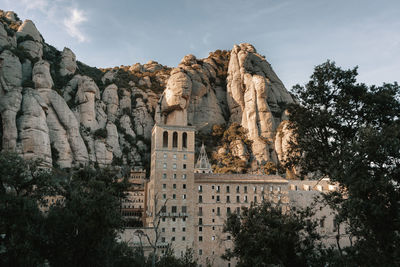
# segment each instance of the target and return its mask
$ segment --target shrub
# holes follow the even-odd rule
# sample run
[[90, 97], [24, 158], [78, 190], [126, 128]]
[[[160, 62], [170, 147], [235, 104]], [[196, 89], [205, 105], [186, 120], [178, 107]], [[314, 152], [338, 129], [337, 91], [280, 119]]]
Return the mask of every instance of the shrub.
[[97, 129], [94, 133], [94, 137], [97, 138], [107, 138], [107, 130], [104, 128], [101, 128]]

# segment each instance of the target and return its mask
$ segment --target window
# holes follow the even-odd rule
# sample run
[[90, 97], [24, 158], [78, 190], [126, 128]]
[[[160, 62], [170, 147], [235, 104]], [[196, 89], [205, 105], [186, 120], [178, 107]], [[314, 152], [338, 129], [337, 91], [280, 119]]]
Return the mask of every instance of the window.
[[240, 207], [237, 207], [236, 209], [236, 213], [239, 214], [240, 214]]
[[182, 146], [183, 148], [187, 148], [187, 134], [185, 131], [182, 136]]
[[244, 193], [247, 193], [247, 186], [244, 186]]
[[226, 202], [229, 203], [230, 203], [230, 196], [226, 196]]
[[171, 208], [171, 212], [174, 213], [178, 212], [177, 211], [177, 206], [172, 206]]
[[166, 221], [164, 216], [162, 219], [162, 222], [165, 222]]
[[176, 169], [177, 168], [177, 164], [175, 163], [173, 163], [173, 169]]
[[204, 202], [202, 200], [202, 196], [200, 195], [199, 194], [198, 202], [200, 203]]
[[186, 228], [184, 226], [182, 229], [182, 232], [185, 232], [186, 230]]
[[236, 188], [236, 192], [239, 193], [240, 193], [240, 187], [238, 185]]
[[182, 197], [182, 199], [186, 199], [186, 194], [183, 194]]
[[198, 188], [198, 192], [202, 192], [202, 185], [199, 185]]
[[255, 186], [253, 188], [255, 194], [257, 191], [257, 187]]
[[185, 222], [186, 220], [185, 216], [183, 219], [182, 217], [182, 221]]
[[173, 237], [172, 236], [171, 241], [175, 241], [175, 237]]
[[167, 153], [164, 153], [163, 156], [165, 160], [167, 157]]
[[199, 242], [202, 242], [203, 241], [203, 237], [201, 236], [199, 236]]
[[186, 169], [186, 164], [183, 164], [183, 169]]
[[166, 199], [166, 194], [163, 194], [163, 199]]
[[175, 154], [173, 154], [173, 159], [176, 159], [177, 157], [177, 155]]
[[182, 236], [182, 241], [185, 241], [185, 236]]
[[165, 237], [162, 237], [161, 240], [163, 242], [165, 242]]
[[212, 226], [212, 230], [215, 230], [215, 228], [216, 227]]
[[229, 234], [227, 237], [227, 240], [231, 240], [231, 236]]
[[184, 174], [182, 175], [182, 179], [184, 179], [185, 180], [187, 176], [188, 175]]
[[217, 197], [216, 201], [219, 202], [220, 202], [220, 196], [218, 194]]
[[183, 159], [187, 159], [187, 155], [185, 154], [183, 154]]
[[215, 188], [214, 184], [213, 186], [212, 184], [212, 190], [216, 189]]
[[320, 227], [323, 228], [324, 226], [324, 219], [321, 219], [319, 223]]
[[173, 179], [176, 179], [177, 176], [175, 172], [173, 175]]
[[248, 201], [248, 200], [247, 196], [244, 196], [244, 202], [247, 203]]
[[199, 249], [199, 255], [202, 255], [202, 249]]
[[167, 174], [165, 173], [164, 172], [162, 178], [165, 179], [167, 178]]
[[281, 187], [279, 185], [277, 188], [278, 193], [279, 192], [281, 191]]
[[240, 196], [236, 196], [236, 202], [239, 203], [240, 203]]
[[274, 191], [273, 190], [273, 186], [270, 186], [269, 189], [270, 192]]
[[217, 186], [217, 190], [216, 190], [219, 194], [220, 190], [220, 186]]
[[177, 229], [173, 227], [172, 230], [172, 232], [175, 232], [176, 230]]
[[210, 239], [215, 240], [215, 236], [211, 236], [213, 237]]
[[186, 184], [184, 184], [182, 185], [183, 189], [186, 189]]
[[221, 207], [217, 207], [217, 216], [221, 215], [220, 208]]
[[202, 227], [199, 227], [198, 231], [199, 229], [199, 232], [202, 232]]
[[168, 147], [168, 132], [166, 131], [164, 131], [163, 136], [163, 147]]
[[167, 169], [167, 163], [163, 163], [163, 169]]
[[174, 132], [173, 135], [173, 148], [177, 148], [178, 146], [178, 136], [177, 132]]
[[176, 194], [173, 194], [173, 199], [176, 199]]
[[231, 214], [231, 208], [229, 207], [227, 207], [227, 213], [228, 215]]
[[199, 218], [199, 225], [202, 225], [203, 223], [203, 222], [202, 218]]
[[176, 218], [172, 218], [172, 221], [175, 222], [176, 220]]
[[165, 232], [165, 228], [162, 228], [162, 232]]
[[186, 213], [187, 211], [187, 206], [182, 206], [182, 213]]
[[214, 194], [213, 196], [212, 194], [212, 200], [216, 199], [215, 198]]
[[173, 184], [173, 189], [176, 189], [176, 184]]
[[202, 208], [203, 207], [199, 207], [198, 210], [198, 216], [202, 216], [203, 215]]
[[230, 187], [228, 186], [226, 186], [226, 193], [230, 193]]
[[254, 196], [254, 203], [257, 203], [257, 196]]
[[163, 189], [166, 189], [166, 184], [164, 184], [162, 185]]

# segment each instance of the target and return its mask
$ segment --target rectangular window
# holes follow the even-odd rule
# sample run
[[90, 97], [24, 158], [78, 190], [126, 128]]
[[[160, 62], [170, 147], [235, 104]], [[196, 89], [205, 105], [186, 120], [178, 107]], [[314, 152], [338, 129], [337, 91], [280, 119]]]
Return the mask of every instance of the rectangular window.
[[162, 185], [163, 189], [166, 189], [166, 184], [164, 184]]
[[226, 196], [226, 202], [229, 203], [230, 203], [230, 196]]
[[270, 192], [274, 191], [273, 190], [273, 186], [270, 186], [269, 189]]
[[167, 174], [165, 173], [164, 172], [162, 178], [165, 179], [167, 178]]
[[199, 229], [199, 232], [202, 232], [202, 227], [199, 227], [198, 231]]
[[185, 236], [182, 236], [182, 241], [185, 241]]
[[162, 237], [161, 240], [163, 242], [165, 242], [165, 237]]
[[257, 196], [254, 196], [254, 203], [257, 203]]
[[199, 218], [199, 225], [202, 225], [203, 223], [203, 222], [202, 218]]
[[230, 193], [230, 187], [228, 186], [226, 186], [226, 193]]
[[175, 237], [173, 237], [172, 236], [171, 241], [175, 241]]
[[240, 186], [237, 186], [236, 188], [236, 192], [239, 193], [240, 193]]
[[253, 188], [255, 194], [257, 191], [257, 187], [255, 186]]
[[182, 197], [182, 199], [186, 199], [186, 194], [183, 194]]
[[176, 199], [176, 194], [173, 194], [173, 199]]
[[198, 216], [202, 216], [203, 215], [202, 208], [203, 207], [199, 207], [198, 210]]
[[183, 164], [183, 169], [186, 169], [186, 164]]
[[186, 189], [186, 184], [183, 184], [183, 189]]
[[163, 194], [163, 199], [166, 199], [166, 194]]
[[166, 213], [166, 206], [165, 205], [161, 207], [161, 211], [162, 213]]
[[236, 202], [239, 203], [240, 203], [240, 196], [236, 196]]
[[173, 184], [173, 189], [176, 189], [176, 184]]
[[162, 232], [165, 232], [165, 228], [162, 228]]
[[187, 155], [185, 154], [183, 154], [183, 159], [187, 159]]
[[186, 230], [186, 228], [184, 226], [182, 229], [182, 232], [185, 232]]
[[186, 213], [187, 211], [187, 206], [182, 206], [182, 213]]
[[173, 227], [172, 230], [172, 232], [175, 232], [176, 230], [177, 229]]
[[182, 175], [182, 179], [184, 179], [185, 180], [187, 176], [188, 175], [184, 174]]
[[198, 188], [198, 192], [202, 192], [202, 185], [199, 185]]
[[198, 199], [198, 202], [201, 203], [203, 202], [201, 194]]
[[173, 179], [176, 179], [177, 177], [176, 173], [173, 174]]
[[247, 203], [248, 201], [248, 200], [247, 196], [244, 196], [244, 202]]
[[167, 157], [167, 154], [165, 152], [163, 155], [164, 159], [168, 158]]
[[203, 237], [201, 236], [199, 236], [199, 242], [202, 242], [203, 241]]
[[220, 202], [220, 196], [218, 194], [217, 197], [216, 201], [219, 202]]
[[202, 255], [202, 249], [199, 249], [199, 255]]
[[217, 216], [220, 216], [221, 215], [220, 211], [220, 207], [217, 207]]
[[214, 190], [215, 186], [213, 184], [212, 186], [212, 190]]
[[167, 163], [163, 163], [163, 169], [167, 169]]
[[236, 209], [236, 213], [239, 214], [240, 214], [240, 207], [237, 207]]
[[227, 207], [227, 213], [228, 215], [231, 214], [231, 208], [229, 207]]
[[247, 186], [244, 186], [244, 193], [247, 193]]
[[217, 186], [216, 192], [217, 191], [219, 194], [220, 190], [220, 186]]
[[173, 169], [176, 169], [177, 168], [177, 164], [175, 162], [173, 165]]
[[173, 159], [176, 159], [177, 157], [177, 155], [175, 154], [173, 154]]
[[211, 236], [213, 237], [210, 239], [215, 240], [215, 236]]
[[176, 213], [177, 211], [177, 206], [172, 206], [171, 211], [172, 213]]

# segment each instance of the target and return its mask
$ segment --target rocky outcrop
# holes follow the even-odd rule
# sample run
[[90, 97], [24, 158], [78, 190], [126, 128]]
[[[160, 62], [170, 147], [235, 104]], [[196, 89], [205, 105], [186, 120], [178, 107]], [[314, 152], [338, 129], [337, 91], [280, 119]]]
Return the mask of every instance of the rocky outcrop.
[[74, 53], [68, 48], [65, 47], [62, 52], [61, 56], [60, 69], [60, 74], [63, 76], [69, 75], [73, 75], [75, 73], [77, 66], [76, 61], [76, 57]]
[[3, 129], [2, 144], [3, 149], [9, 151], [15, 151], [18, 134], [16, 122], [16, 115], [20, 108], [22, 97], [21, 92], [22, 70], [21, 63], [15, 55], [8, 50], [4, 50], [0, 56], [0, 111]]
[[31, 20], [25, 20], [24, 22], [19, 28], [16, 34], [18, 40], [20, 38], [24, 40], [25, 41], [19, 42], [18, 47], [22, 48], [24, 50], [33, 58], [37, 58], [41, 59], [43, 55], [43, 40], [39, 32], [34, 24]]
[[244, 128], [248, 129], [248, 138], [253, 141], [252, 148], [252, 153], [258, 162], [269, 161], [278, 162], [274, 147], [274, 141], [277, 128], [282, 120], [282, 115], [285, 110], [285, 106], [293, 102], [292, 98], [267, 61], [262, 56], [258, 54], [253, 46], [249, 44], [242, 44], [239, 46], [236, 44], [231, 52], [228, 70], [227, 85], [227, 100], [229, 108], [231, 112], [230, 122], [236, 122], [241, 124]]

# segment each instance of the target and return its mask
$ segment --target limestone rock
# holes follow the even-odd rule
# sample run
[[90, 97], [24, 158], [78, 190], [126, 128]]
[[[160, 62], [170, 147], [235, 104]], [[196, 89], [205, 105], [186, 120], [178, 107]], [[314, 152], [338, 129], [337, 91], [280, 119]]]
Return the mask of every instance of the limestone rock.
[[30, 60], [29, 59], [25, 59], [25, 60], [22, 64], [22, 82], [31, 80], [32, 78], [32, 64]]
[[123, 88], [119, 90], [121, 90], [121, 94], [122, 96], [119, 102], [120, 110], [124, 112], [128, 111], [130, 114], [132, 106], [131, 105], [131, 91], [126, 89], [123, 89]]
[[30, 20], [25, 20], [22, 25], [18, 28], [17, 34], [17, 38], [19, 37], [23, 37], [27, 35], [31, 36], [34, 40], [35, 41], [42, 43], [43, 41], [42, 37], [41, 37], [40, 33], [37, 29], [34, 23]]
[[7, 49], [0, 54], [0, 110], [3, 128], [2, 143], [3, 149], [9, 151], [14, 151], [16, 148], [16, 142], [18, 133], [16, 123], [16, 115], [20, 108], [22, 97], [21, 92], [22, 68], [18, 58]]
[[79, 131], [79, 124], [74, 115], [63, 98], [50, 88], [53, 83], [49, 71], [49, 63], [45, 61], [41, 60], [34, 65], [33, 72], [33, 79], [35, 86], [48, 108], [48, 112], [46, 121], [49, 129], [50, 140], [52, 145], [58, 153], [57, 164], [63, 168], [70, 167], [77, 163], [86, 164], [88, 160], [88, 155], [87, 150]]
[[11, 11], [7, 11], [5, 14], [5, 17], [11, 21], [14, 22], [18, 21], [17, 20], [15, 12]]
[[228, 105], [231, 112], [230, 122], [237, 122], [249, 131], [248, 135], [249, 139], [253, 141], [252, 151], [257, 161], [272, 161], [277, 163], [277, 158], [274, 152], [274, 140], [277, 128], [281, 121], [281, 117], [284, 110], [284, 106], [293, 102], [292, 98], [267, 61], [261, 55], [257, 54], [255, 48], [249, 44], [242, 44], [239, 46], [235, 45], [231, 52], [228, 70], [227, 85], [228, 99]]
[[95, 151], [96, 159], [97, 163], [101, 166], [106, 166], [111, 164], [112, 163], [113, 155], [113, 148], [109, 145], [103, 140], [96, 139], [95, 142]]
[[101, 79], [101, 81], [104, 83], [102, 84], [106, 84], [106, 82], [113, 82], [117, 73], [117, 71], [111, 70], [107, 72], [106, 72]]
[[96, 101], [100, 99], [100, 93], [99, 89], [93, 80], [93, 79], [87, 76], [80, 76], [78, 83], [78, 87], [77, 92], [75, 97], [75, 101], [78, 107], [79, 115], [79, 120], [82, 125], [89, 128], [94, 129], [98, 129], [98, 123], [96, 119]]
[[0, 47], [4, 47], [10, 44], [9, 38], [5, 29], [4, 30], [4, 26], [1, 22], [0, 25]]
[[119, 106], [119, 102], [118, 91], [117, 93], [118, 88], [115, 84], [111, 84], [104, 89], [102, 96], [102, 100], [106, 105], [106, 113], [108, 117], [109, 120], [114, 121], [117, 115]]
[[61, 55], [60, 69], [60, 73], [62, 76], [71, 75], [75, 73], [77, 66], [76, 61], [76, 57], [75, 55], [69, 48], [65, 47], [64, 48]]
[[248, 161], [247, 160], [246, 156], [248, 152], [246, 147], [244, 143], [240, 140], [233, 140], [230, 146], [230, 150], [232, 151], [232, 155], [239, 157], [242, 160]]
[[37, 91], [27, 87], [24, 91], [22, 106], [22, 115], [18, 121], [18, 125], [22, 148], [22, 154], [25, 159], [41, 159], [43, 165], [50, 167], [52, 166], [52, 160], [48, 126], [46, 122], [46, 116], [47, 106]]
[[152, 116], [147, 112], [147, 108], [142, 99], [141, 98], [137, 98], [136, 103], [137, 101], [136, 107], [133, 111], [135, 126], [135, 132], [139, 135], [141, 135], [148, 139], [152, 138], [151, 137], [151, 133], [154, 122]]
[[122, 153], [119, 143], [119, 135], [117, 129], [117, 128], [114, 123], [110, 122], [108, 122], [106, 126], [107, 134], [106, 144], [112, 148], [113, 154], [117, 157], [121, 157]]
[[20, 47], [26, 51], [32, 58], [42, 58], [43, 54], [43, 46], [40, 42], [28, 40], [20, 43], [19, 43], [18, 47]]

